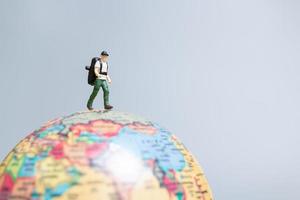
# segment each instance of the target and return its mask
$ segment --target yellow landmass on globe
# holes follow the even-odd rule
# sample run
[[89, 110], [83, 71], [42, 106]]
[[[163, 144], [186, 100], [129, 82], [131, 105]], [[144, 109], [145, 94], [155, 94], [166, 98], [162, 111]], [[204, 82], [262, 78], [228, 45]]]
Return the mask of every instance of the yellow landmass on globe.
[[131, 192], [131, 196], [130, 200], [178, 200], [174, 198], [172, 198], [169, 194], [166, 188], [164, 188], [160, 187], [159, 182], [152, 172], [147, 173], [147, 171], [144, 172], [135, 185]]
[[[175, 135], [172, 135], [171, 140], [173, 141], [177, 148], [182, 154], [187, 164], [179, 174], [181, 175], [177, 177], [180, 178], [180, 182], [182, 182], [184, 187], [186, 191], [186, 195], [187, 199], [196, 199], [207, 200], [211, 200], [213, 199], [211, 190], [205, 177], [202, 169], [195, 158], [177, 138]], [[192, 180], [193, 182], [190, 181]]]
[[39, 161], [36, 166], [36, 184], [35, 188], [37, 193], [41, 193], [43, 194], [47, 188], [52, 188], [52, 189], [56, 187], [60, 184], [67, 183], [71, 181], [71, 177], [67, 174], [67, 170], [65, 169], [69, 166], [69, 162], [65, 159], [62, 159], [56, 160], [52, 157], [48, 157], [43, 160]]
[[112, 199], [116, 199], [118, 198], [113, 198], [116, 193], [116, 192], [113, 181], [106, 175], [100, 171], [95, 169], [95, 170], [89, 167], [78, 167], [78, 169], [82, 174], [77, 183], [64, 193], [64, 195], [56, 198], [53, 198], [53, 200], [76, 200], [80, 199], [80, 200], [84, 199], [89, 200], [99, 200]]

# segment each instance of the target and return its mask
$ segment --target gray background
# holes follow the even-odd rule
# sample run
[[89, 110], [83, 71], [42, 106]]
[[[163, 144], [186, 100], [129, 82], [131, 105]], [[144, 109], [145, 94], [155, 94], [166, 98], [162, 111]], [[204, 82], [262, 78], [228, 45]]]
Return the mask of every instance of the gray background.
[[[142, 1], [138, 0], [86, 1], [62, 0], [41, 1], [35, 0], [0, 0], [0, 91], [1, 159], [27, 134], [45, 122], [56, 117], [85, 109], [86, 101], [92, 89], [86, 82], [86, 71], [82, 68], [90, 62], [91, 57], [98, 55], [103, 48], [110, 53], [110, 72], [113, 82], [111, 86], [111, 103], [118, 110], [134, 113], [145, 117], [161, 124], [177, 135], [198, 159], [205, 172], [216, 199], [237, 200], [273, 200], [300, 199], [299, 123], [300, 113], [299, 53], [300, 49], [300, 2], [295, 0], [189, 0], [185, 1], [165, 0]], [[100, 94], [93, 105], [99, 108], [103, 105]]]

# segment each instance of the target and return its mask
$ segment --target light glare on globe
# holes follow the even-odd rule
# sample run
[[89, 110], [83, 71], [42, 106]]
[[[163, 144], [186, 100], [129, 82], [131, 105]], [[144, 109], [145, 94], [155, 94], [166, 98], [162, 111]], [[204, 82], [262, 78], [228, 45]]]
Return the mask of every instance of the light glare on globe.
[[142, 161], [126, 150], [121, 148], [121, 147], [114, 144], [111, 144], [111, 148], [114, 149], [108, 158], [105, 164], [106, 169], [115, 177], [116, 177], [123, 182], [134, 183], [136, 182], [141, 173], [143, 173], [148, 169], [143, 166], [143, 165]]

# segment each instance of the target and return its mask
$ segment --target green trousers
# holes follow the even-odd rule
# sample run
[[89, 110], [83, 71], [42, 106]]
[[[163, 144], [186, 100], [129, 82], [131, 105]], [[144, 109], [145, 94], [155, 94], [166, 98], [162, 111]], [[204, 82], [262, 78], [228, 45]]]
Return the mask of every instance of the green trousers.
[[90, 96], [88, 101], [87, 104], [88, 107], [92, 107], [93, 102], [98, 93], [98, 92], [100, 88], [101, 87], [103, 91], [103, 94], [104, 106], [109, 105], [109, 90], [108, 85], [106, 80], [96, 79], [95, 82], [95, 84], [91, 95]]

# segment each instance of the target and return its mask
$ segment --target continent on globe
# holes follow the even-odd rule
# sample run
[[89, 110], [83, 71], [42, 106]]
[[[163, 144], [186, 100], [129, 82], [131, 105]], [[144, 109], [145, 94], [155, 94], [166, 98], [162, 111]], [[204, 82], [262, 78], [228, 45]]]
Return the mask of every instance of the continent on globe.
[[135, 115], [117, 111], [94, 111], [78, 112], [49, 121], [23, 139], [7, 156], [0, 165], [0, 200], [30, 199], [35, 200], [168, 200], [213, 200], [213, 195], [202, 170], [195, 158], [179, 140], [176, 136], [157, 124]]

